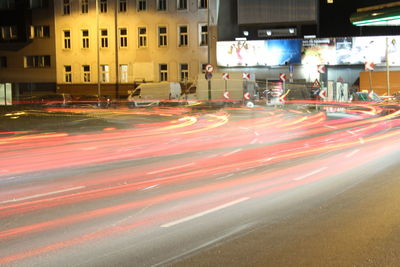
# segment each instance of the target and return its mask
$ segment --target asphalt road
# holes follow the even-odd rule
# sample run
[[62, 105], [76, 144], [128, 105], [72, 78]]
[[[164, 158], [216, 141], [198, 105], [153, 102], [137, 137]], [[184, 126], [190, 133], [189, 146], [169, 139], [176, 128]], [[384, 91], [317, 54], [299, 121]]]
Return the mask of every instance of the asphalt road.
[[398, 170], [397, 166], [400, 146], [397, 106], [353, 105], [320, 107], [300, 105], [277, 109], [271, 107], [204, 110], [187, 108], [87, 110], [80, 109], [10, 110], [1, 115], [0, 157], [0, 265], [9, 266], [395, 266], [398, 261]]

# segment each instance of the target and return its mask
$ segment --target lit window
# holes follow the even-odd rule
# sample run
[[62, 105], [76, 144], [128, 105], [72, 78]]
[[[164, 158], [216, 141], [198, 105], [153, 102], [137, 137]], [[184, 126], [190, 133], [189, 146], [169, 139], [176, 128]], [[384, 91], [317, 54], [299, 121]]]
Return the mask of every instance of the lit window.
[[167, 28], [163, 26], [162, 27], [158, 27], [158, 39], [159, 41], [158, 46], [161, 47], [166, 47], [167, 45]]
[[126, 12], [127, 10], [127, 0], [119, 0], [119, 12]]
[[137, 0], [137, 10], [140, 11], [145, 11], [147, 8], [147, 1], [145, 0]]
[[128, 39], [127, 28], [121, 28], [119, 29], [120, 39], [120, 47], [127, 47], [128, 45]]
[[83, 76], [83, 82], [87, 83], [90, 82], [90, 65], [84, 65], [82, 66]]
[[10, 40], [17, 39], [17, 27], [15, 26], [1, 26], [0, 29], [0, 39], [3, 40]]
[[185, 82], [189, 81], [188, 80], [189, 74], [189, 68], [188, 64], [184, 63], [182, 64], [180, 64], [180, 81]]
[[333, 0], [327, 0], [328, 5], [329, 4], [331, 4], [335, 1]]
[[7, 66], [7, 57], [5, 56], [0, 56], [0, 69], [2, 68], [6, 68]]
[[138, 29], [138, 47], [140, 48], [147, 47], [147, 31], [145, 27], [141, 27], [139, 28]]
[[43, 68], [50, 67], [50, 56], [46, 55], [47, 56], [26, 56], [24, 57], [25, 61], [25, 68]]
[[120, 67], [120, 82], [123, 83], [127, 83], [128, 81], [128, 65], [124, 64], [121, 64]]
[[177, 9], [180, 10], [186, 10], [188, 5], [187, 4], [187, 0], [176, 0], [178, 1], [177, 4]]
[[107, 13], [107, 0], [100, 0], [100, 12], [103, 13]]
[[81, 0], [81, 13], [83, 14], [88, 13], [89, 7], [89, 0]]
[[165, 0], [157, 0], [157, 10], [161, 11], [165, 11], [167, 8], [167, 1]]
[[204, 9], [208, 8], [208, 0], [198, 0], [198, 5], [199, 9]]
[[70, 4], [70, 0], [63, 0], [63, 15], [70, 15], [70, 8], [71, 10]]
[[108, 30], [106, 29], [101, 29], [101, 47], [103, 48], [107, 48], [108, 46]]
[[160, 77], [160, 81], [168, 81], [168, 68], [167, 64], [161, 64], [159, 65]]
[[67, 83], [71, 83], [72, 81], [72, 69], [70, 65], [66, 65], [65, 67], [64, 65], [64, 82]]
[[87, 29], [83, 30], [82, 31], [82, 48], [89, 48], [89, 30], [85, 30]]
[[49, 38], [50, 36], [50, 27], [48, 26], [31, 26], [31, 38]]
[[188, 46], [188, 26], [184, 25], [180, 26], [179, 27], [179, 47], [184, 47]]
[[71, 38], [70, 31], [68, 30], [64, 30], [63, 33], [64, 39], [64, 43], [63, 41], [64, 47], [62, 48], [67, 49], [71, 49]]
[[105, 83], [109, 82], [109, 66], [107, 65], [100, 65], [101, 75], [101, 82]]
[[199, 34], [200, 46], [206, 46], [208, 43], [208, 26], [206, 24], [203, 24], [199, 25]]

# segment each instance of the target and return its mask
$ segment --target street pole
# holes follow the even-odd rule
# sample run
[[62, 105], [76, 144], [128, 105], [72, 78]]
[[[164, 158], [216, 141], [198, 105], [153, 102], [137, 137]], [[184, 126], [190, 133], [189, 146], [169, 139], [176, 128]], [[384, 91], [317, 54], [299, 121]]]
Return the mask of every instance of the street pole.
[[[211, 64], [211, 58], [210, 49], [211, 38], [210, 21], [210, 0], [208, 0], [207, 5], [207, 21], [208, 19], [207, 28], [207, 39], [208, 57], [208, 64]], [[211, 80], [209, 77], [208, 82], [208, 100], [211, 101]]]
[[117, 101], [119, 98], [119, 66], [118, 41], [118, 0], [115, 0], [115, 10], [114, 14], [115, 18], [115, 65], [116, 83], [116, 90], [115, 94]]
[[386, 69], [387, 85], [387, 96], [390, 96], [390, 78], [389, 61], [389, 40], [387, 36], [386, 39]]
[[95, 0], [96, 2], [96, 27], [97, 35], [96, 33], [97, 41], [97, 80], [97, 88], [98, 100], [100, 100], [101, 91], [100, 82], [100, 53], [99, 48], [100, 50], [99, 33], [99, 10], [98, 1], [100, 0]]

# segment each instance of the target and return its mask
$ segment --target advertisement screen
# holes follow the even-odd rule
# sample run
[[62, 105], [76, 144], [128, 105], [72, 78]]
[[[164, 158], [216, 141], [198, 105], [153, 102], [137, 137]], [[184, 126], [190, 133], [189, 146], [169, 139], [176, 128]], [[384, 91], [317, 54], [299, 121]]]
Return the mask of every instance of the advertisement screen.
[[271, 40], [249, 41], [239, 41], [217, 42], [217, 64], [220, 66], [232, 67], [279, 66], [289, 64], [339, 65], [346, 65], [363, 64], [366, 62], [372, 62], [375, 64], [386, 64], [386, 45], [388, 42], [388, 56], [390, 65], [400, 66], [400, 36], [376, 36], [374, 37], [354, 37], [332, 38], [317, 39], [295, 40]]
[[252, 66], [270, 66], [285, 65], [285, 63], [301, 63], [301, 40], [263, 40], [259, 41], [239, 41], [217, 42], [217, 65], [222, 66], [236, 67], [245, 66], [251, 67]]

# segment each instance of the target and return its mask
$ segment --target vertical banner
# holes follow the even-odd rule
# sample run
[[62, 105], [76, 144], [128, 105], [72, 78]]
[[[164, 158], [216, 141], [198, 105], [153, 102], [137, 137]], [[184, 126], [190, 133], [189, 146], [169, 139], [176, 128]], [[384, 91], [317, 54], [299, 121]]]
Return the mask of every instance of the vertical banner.
[[6, 105], [6, 98], [5, 100], [6, 95], [5, 84], [1, 83], [0, 84], [0, 105], [2, 106]]
[[334, 99], [334, 82], [332, 80], [328, 80], [327, 85], [327, 100], [329, 101], [333, 101]]
[[10, 83], [6, 83], [5, 86], [5, 104], [8, 105], [12, 105], [12, 84]]

